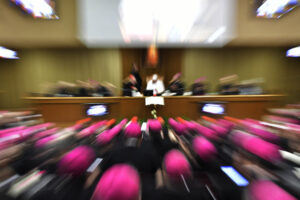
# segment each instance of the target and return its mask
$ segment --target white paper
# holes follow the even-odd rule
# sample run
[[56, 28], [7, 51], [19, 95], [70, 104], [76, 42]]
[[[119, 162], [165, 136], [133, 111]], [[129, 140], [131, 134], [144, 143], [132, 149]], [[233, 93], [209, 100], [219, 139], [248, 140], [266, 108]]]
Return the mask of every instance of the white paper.
[[145, 100], [145, 104], [146, 106], [151, 105], [164, 105], [164, 97], [146, 97]]

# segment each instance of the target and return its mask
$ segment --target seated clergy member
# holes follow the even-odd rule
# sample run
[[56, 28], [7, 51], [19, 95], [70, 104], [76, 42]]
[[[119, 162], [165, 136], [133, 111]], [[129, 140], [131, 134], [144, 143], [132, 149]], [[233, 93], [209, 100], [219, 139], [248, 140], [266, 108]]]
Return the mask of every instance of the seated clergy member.
[[147, 90], [151, 90], [153, 91], [153, 95], [159, 95], [163, 93], [165, 89], [163, 82], [163, 77], [159, 78], [157, 74], [153, 74], [152, 79], [150, 79], [147, 83], [146, 91]]
[[206, 82], [206, 77], [201, 77], [197, 79], [196, 79], [194, 83], [192, 85], [192, 95], [196, 96], [199, 95], [205, 95], [207, 89], [206, 87], [205, 80]]
[[135, 78], [131, 73], [123, 82], [123, 96], [132, 96], [132, 91], [138, 91], [137, 86], [137, 82]]
[[139, 73], [139, 69], [137, 64], [135, 62], [134, 64], [133, 62], [132, 67], [130, 74], [134, 76], [136, 80], [137, 84], [136, 88], [137, 88], [138, 91], [141, 92], [142, 82], [142, 80]]
[[184, 85], [182, 81], [180, 80], [181, 76], [181, 73], [179, 72], [174, 75], [169, 83], [168, 89], [171, 91], [169, 92], [176, 93], [177, 97], [179, 95], [183, 95], [184, 91]]

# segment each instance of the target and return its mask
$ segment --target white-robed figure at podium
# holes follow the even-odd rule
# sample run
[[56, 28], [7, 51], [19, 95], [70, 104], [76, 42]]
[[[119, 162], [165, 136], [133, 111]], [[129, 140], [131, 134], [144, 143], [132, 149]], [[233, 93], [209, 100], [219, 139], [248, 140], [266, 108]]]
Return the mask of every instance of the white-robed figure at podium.
[[148, 81], [147, 80], [147, 85], [146, 90], [149, 91], [153, 91], [153, 95], [158, 95], [162, 94], [165, 90], [164, 84], [162, 79], [163, 79], [162, 77], [158, 77], [158, 75], [157, 74], [153, 74], [151, 79]]

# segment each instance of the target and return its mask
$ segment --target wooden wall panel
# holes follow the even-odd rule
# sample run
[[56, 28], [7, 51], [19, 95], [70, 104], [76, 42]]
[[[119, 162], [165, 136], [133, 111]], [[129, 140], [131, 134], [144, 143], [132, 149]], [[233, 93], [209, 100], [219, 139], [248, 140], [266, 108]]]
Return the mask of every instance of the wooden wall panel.
[[183, 68], [184, 80], [187, 85], [191, 85], [195, 79], [201, 76], [206, 76], [208, 80], [210, 92], [215, 92], [218, 83], [218, 79], [221, 77], [232, 74], [237, 74], [241, 78], [238, 80], [244, 80], [261, 77], [266, 81], [263, 85], [267, 93], [283, 93], [289, 95], [286, 101], [289, 102], [296, 102], [300, 100], [300, 63], [298, 58], [289, 58], [285, 57], [285, 48], [223, 48], [221, 49], [185, 49], [183, 57]]
[[[109, 115], [102, 117], [106, 119], [115, 118], [117, 119], [122, 118], [129, 118], [136, 116], [143, 119], [152, 118], [151, 111], [155, 106], [145, 106], [145, 97], [109, 97], [105, 98], [89, 97], [82, 97], [50, 98], [44, 97], [42, 98], [35, 97], [26, 99], [33, 103], [42, 114], [46, 122], [67, 123], [71, 124], [75, 121], [86, 117], [85, 112], [85, 103], [105, 103], [108, 105]], [[278, 106], [281, 106], [280, 101], [282, 97], [281, 95], [243, 95], [235, 96], [237, 95], [223, 96], [210, 96], [188, 97], [165, 97], [165, 106], [156, 106], [157, 114], [158, 116], [169, 117], [186, 117], [190, 119], [196, 120], [201, 116], [199, 103], [205, 101], [221, 101], [226, 102], [226, 114], [233, 117], [246, 118], [246, 117], [251, 118], [260, 119], [262, 115], [267, 114], [267, 108]]]
[[24, 50], [20, 52], [21, 60], [1, 60], [0, 65], [0, 90], [4, 90], [4, 93], [0, 94], [0, 107], [5, 108], [17, 107], [24, 106], [24, 102], [19, 98], [26, 96], [31, 92], [40, 92], [45, 84], [49, 82], [52, 83], [60, 80], [74, 82], [77, 80], [85, 80], [92, 79], [100, 81], [108, 81], [114, 84], [120, 89], [121, 85], [121, 61], [118, 49], [93, 50], [83, 49], [37, 49], [33, 50]]
[[145, 67], [145, 55], [148, 49], [121, 49], [122, 59], [122, 69], [123, 73], [122, 75], [123, 79], [128, 76], [131, 70], [132, 63], [137, 63], [140, 69], [140, 75], [143, 80], [143, 88], [147, 87], [146, 86], [146, 77], [156, 73], [164, 77], [165, 88], [167, 86], [169, 81], [171, 80], [172, 76], [178, 72], [181, 72], [183, 49], [168, 49], [164, 48], [162, 49], [158, 49], [159, 55], [159, 65], [155, 68]]

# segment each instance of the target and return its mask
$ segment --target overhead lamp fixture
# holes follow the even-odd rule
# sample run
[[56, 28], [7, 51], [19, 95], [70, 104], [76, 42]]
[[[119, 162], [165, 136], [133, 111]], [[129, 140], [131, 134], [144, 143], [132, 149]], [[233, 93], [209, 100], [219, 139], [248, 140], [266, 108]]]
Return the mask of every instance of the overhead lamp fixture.
[[55, 13], [55, 12], [54, 8], [55, 4], [54, 0], [10, 0], [13, 2], [18, 6], [19, 6], [26, 12], [31, 15], [35, 18], [50, 19], [59, 19], [59, 18]]
[[298, 0], [265, 0], [260, 7], [256, 10], [257, 17], [268, 18], [279, 18], [283, 15], [289, 12], [295, 8], [296, 7], [300, 5], [300, 1]]
[[287, 57], [300, 57], [300, 46], [297, 47], [293, 48], [292, 48], [287, 51], [286, 54]]
[[6, 48], [1, 46], [0, 47], [0, 58], [11, 59], [19, 59], [19, 57], [17, 57], [17, 52]]

